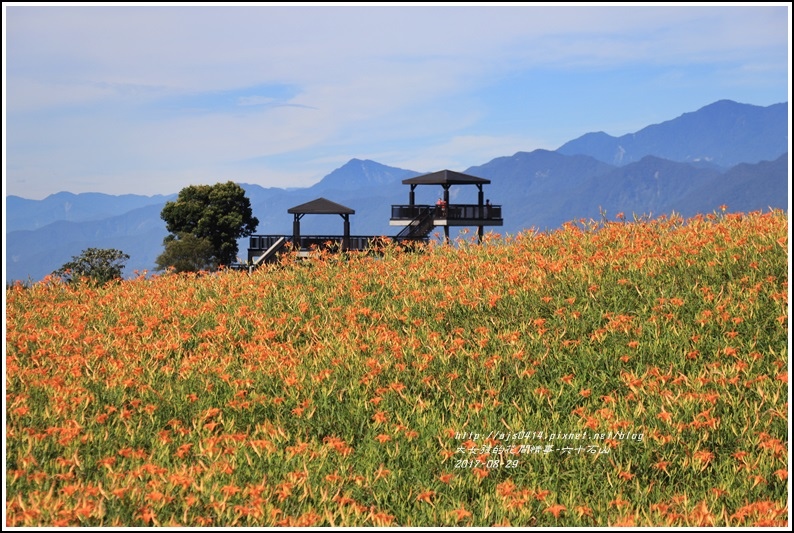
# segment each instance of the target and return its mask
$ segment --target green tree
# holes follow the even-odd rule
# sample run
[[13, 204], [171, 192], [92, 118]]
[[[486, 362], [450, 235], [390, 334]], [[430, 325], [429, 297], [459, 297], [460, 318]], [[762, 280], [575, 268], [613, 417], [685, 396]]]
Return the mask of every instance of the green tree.
[[104, 284], [110, 281], [121, 278], [124, 267], [130, 256], [117, 249], [110, 249], [88, 248], [78, 256], [73, 256], [72, 261], [66, 263], [59, 269], [53, 272], [54, 275], [70, 283], [75, 283], [84, 278], [91, 282], [98, 284]]
[[217, 266], [214, 260], [214, 249], [211, 242], [205, 238], [201, 238], [189, 233], [181, 233], [175, 236], [171, 234], [164, 239], [165, 250], [156, 260], [159, 270], [165, 270], [172, 267], [176, 272], [195, 272], [205, 270], [214, 270]]
[[[193, 185], [182, 189], [175, 202], [167, 202], [161, 213], [161, 217], [166, 223], [166, 228], [171, 234], [164, 239], [164, 246], [174, 248], [176, 242], [184, 240], [187, 235], [209, 242], [212, 248], [212, 253], [207, 262], [216, 265], [229, 265], [235, 261], [238, 253], [237, 239], [250, 235], [255, 231], [259, 221], [253, 216], [250, 201], [245, 195], [244, 189], [232, 181], [211, 186], [207, 185]], [[163, 254], [156, 260], [162, 269], [172, 265]]]

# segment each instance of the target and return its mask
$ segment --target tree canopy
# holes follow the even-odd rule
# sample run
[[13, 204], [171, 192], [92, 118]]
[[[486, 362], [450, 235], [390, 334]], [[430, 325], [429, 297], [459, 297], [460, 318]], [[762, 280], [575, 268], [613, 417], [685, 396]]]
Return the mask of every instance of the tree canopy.
[[52, 274], [70, 283], [74, 283], [84, 279], [97, 284], [104, 284], [110, 281], [121, 278], [126, 262], [131, 257], [118, 249], [110, 249], [88, 248], [78, 256], [73, 256], [72, 261], [66, 263]]
[[[255, 231], [259, 221], [252, 213], [252, 208], [243, 188], [230, 181], [213, 185], [192, 185], [181, 190], [176, 201], [166, 203], [161, 213], [161, 217], [166, 223], [166, 229], [171, 233], [164, 240], [165, 252], [157, 258], [157, 263], [161, 269], [177, 265], [177, 261], [189, 255], [191, 259], [181, 262], [181, 266], [189, 266], [190, 262], [206, 265], [229, 265], [235, 261], [238, 253], [237, 239], [250, 235]], [[191, 254], [185, 250], [191, 246], [199, 245], [201, 249]], [[205, 255], [199, 258], [195, 256], [199, 251]], [[209, 244], [208, 248], [202, 241]]]
[[213, 246], [207, 238], [200, 238], [190, 233], [181, 233], [177, 236], [171, 235], [167, 236], [164, 242], [165, 250], [156, 260], [159, 270], [165, 270], [172, 267], [175, 272], [193, 272], [214, 270], [217, 266], [213, 259], [214, 253]]

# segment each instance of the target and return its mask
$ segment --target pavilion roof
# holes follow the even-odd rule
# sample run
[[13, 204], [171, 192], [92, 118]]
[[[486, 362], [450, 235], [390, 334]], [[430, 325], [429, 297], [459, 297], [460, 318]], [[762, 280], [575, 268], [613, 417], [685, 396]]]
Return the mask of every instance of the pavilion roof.
[[321, 197], [311, 201], [288, 209], [288, 213], [293, 214], [338, 214], [342, 215], [347, 214], [356, 214], [353, 209], [331, 201]]
[[466, 184], [491, 184], [490, 180], [458, 172], [446, 170], [439, 171], [403, 180], [402, 183], [410, 185], [429, 184], [445, 185]]

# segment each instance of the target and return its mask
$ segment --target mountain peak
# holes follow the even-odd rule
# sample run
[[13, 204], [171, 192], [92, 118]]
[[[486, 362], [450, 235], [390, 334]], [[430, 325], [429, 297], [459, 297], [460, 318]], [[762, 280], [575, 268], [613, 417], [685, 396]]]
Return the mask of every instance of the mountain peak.
[[[740, 106], [752, 105], [750, 104], [741, 104], [735, 101], [728, 99], [722, 99], [706, 105], [701, 108], [702, 109], [717, 107]], [[759, 107], [757, 106], [751, 106], [754, 107]]]
[[332, 189], [342, 191], [349, 191], [368, 186], [382, 186], [400, 182], [405, 179], [419, 175], [419, 173], [409, 170], [392, 167], [370, 160], [365, 160], [353, 158], [342, 166], [333, 171], [312, 187], [316, 190], [325, 190]]

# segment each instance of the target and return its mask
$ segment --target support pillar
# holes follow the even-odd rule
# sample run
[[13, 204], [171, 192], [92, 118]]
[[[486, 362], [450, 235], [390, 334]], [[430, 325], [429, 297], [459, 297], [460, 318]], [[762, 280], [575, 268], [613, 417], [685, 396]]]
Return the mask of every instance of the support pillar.
[[[477, 184], [478, 190], [478, 209], [480, 219], [485, 218], [484, 205], [484, 193], [482, 185]], [[483, 227], [481, 224], [478, 228], [478, 243], [482, 243], [483, 237]]]
[[443, 197], [446, 208], [446, 213], [444, 216], [446, 222], [444, 226], [445, 240], [446, 243], [449, 243], [449, 227], [450, 205], [450, 198], [449, 191], [450, 185], [441, 185], [444, 189], [444, 193]]
[[293, 247], [299, 250], [303, 247], [301, 245], [300, 226], [300, 219], [302, 215], [299, 214], [295, 214], [293, 224]]
[[344, 222], [342, 248], [343, 251], [347, 251], [350, 246], [350, 226], [349, 215], [345, 214], [341, 216], [343, 216]]

